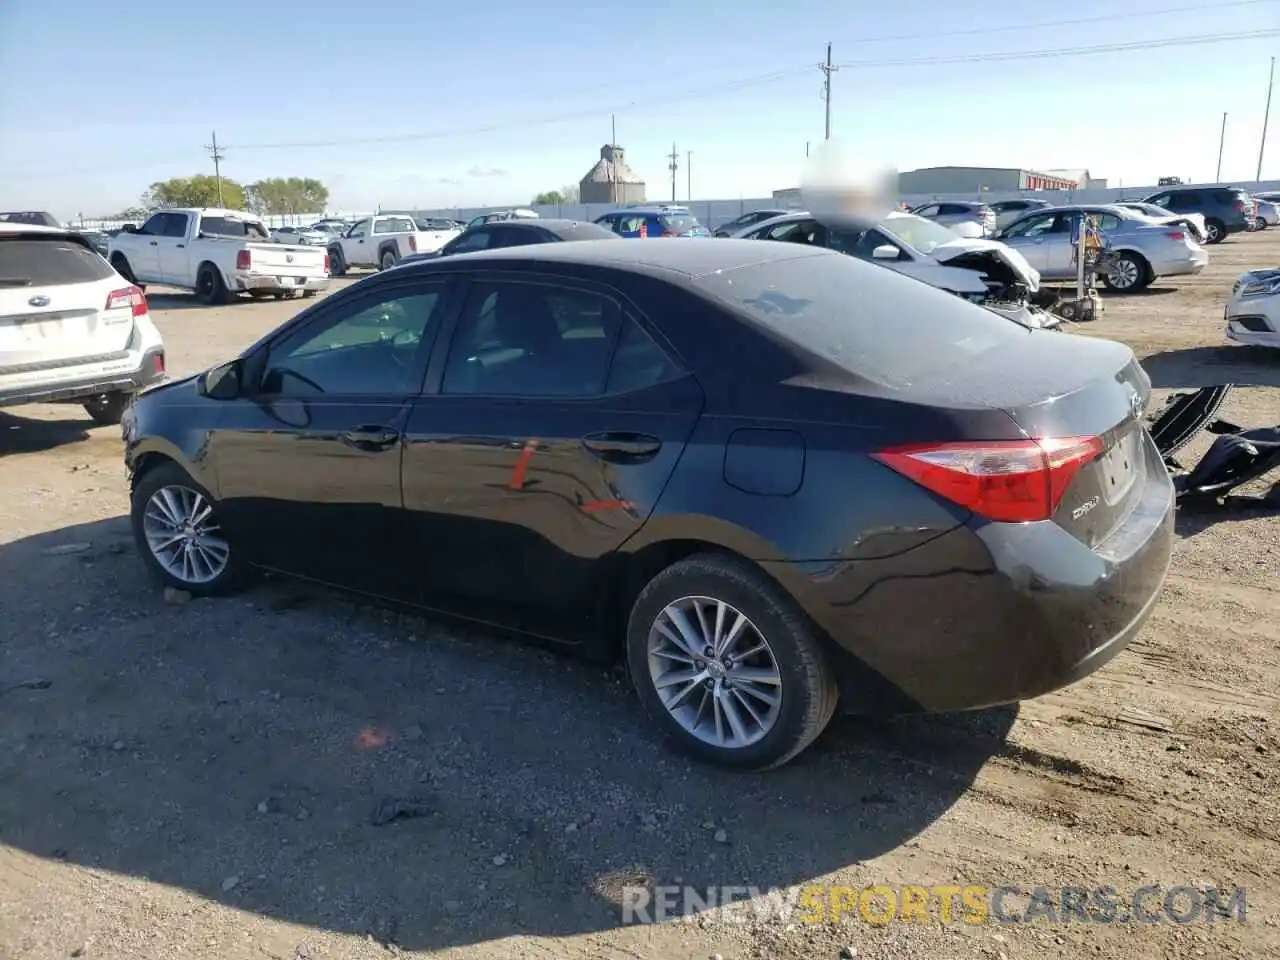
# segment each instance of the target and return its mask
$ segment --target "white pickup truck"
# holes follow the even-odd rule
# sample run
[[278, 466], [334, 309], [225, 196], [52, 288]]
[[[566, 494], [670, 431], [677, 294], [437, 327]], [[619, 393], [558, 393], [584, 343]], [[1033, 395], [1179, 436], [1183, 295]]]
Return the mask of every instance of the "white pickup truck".
[[247, 292], [254, 296], [312, 296], [328, 287], [329, 258], [323, 247], [274, 243], [264, 223], [243, 211], [209, 208], [165, 210], [152, 214], [140, 227], [117, 234], [110, 242], [107, 259], [122, 276], [139, 285], [158, 284], [194, 291], [200, 302], [211, 305], [227, 302], [236, 293]]
[[380, 270], [392, 268], [402, 259], [417, 253], [433, 252], [458, 235], [461, 230], [422, 230], [411, 215], [376, 215], [358, 221], [342, 236], [333, 240], [328, 247], [333, 276], [342, 276], [352, 267], [372, 267]]

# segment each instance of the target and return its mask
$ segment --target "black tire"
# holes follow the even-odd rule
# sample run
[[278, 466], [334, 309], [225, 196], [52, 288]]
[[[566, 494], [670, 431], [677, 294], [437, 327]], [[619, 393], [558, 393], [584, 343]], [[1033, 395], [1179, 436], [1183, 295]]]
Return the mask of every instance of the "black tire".
[[347, 267], [340, 247], [329, 247], [330, 271], [330, 277], [341, 277], [346, 275], [347, 271]]
[[225, 595], [243, 586], [247, 575], [247, 567], [239, 561], [235, 547], [231, 546], [229, 560], [224, 569], [217, 577], [203, 582], [188, 581], [174, 575], [159, 562], [148, 543], [143, 521], [149, 501], [156, 492], [166, 487], [181, 487], [195, 492], [204, 497], [213, 508], [212, 521], [217, 522], [218, 506], [212, 495], [175, 463], [168, 461], [146, 471], [135, 483], [131, 497], [131, 523], [137, 548], [152, 575], [162, 584], [199, 596]]
[[[1136, 293], [1146, 288], [1151, 283], [1151, 270], [1149, 265], [1141, 256], [1127, 252], [1116, 254], [1112, 266], [1102, 272], [1101, 278], [1107, 289], [1120, 293]], [[1116, 283], [1123, 278], [1124, 282]], [[1113, 281], [1113, 273], [1117, 279]], [[1131, 283], [1128, 278], [1132, 278]]]
[[389, 247], [381, 252], [379, 258], [379, 270], [387, 270], [393, 268], [399, 261], [399, 256], [397, 251]]
[[196, 296], [199, 302], [207, 306], [215, 306], [222, 305], [228, 302], [229, 294], [219, 269], [210, 264], [202, 264], [197, 273], [196, 284]]
[[99, 425], [118, 425], [133, 399], [132, 393], [114, 392], [83, 402], [83, 407], [90, 417]]
[[[709, 553], [693, 555], [662, 570], [646, 585], [634, 603], [629, 618], [626, 638], [628, 669], [645, 711], [677, 749], [702, 761], [736, 770], [763, 770], [782, 765], [808, 747], [824, 730], [836, 710], [839, 691], [823, 650], [805, 618], [792, 599], [764, 574], [739, 558]], [[782, 680], [779, 713], [771, 729], [760, 740], [741, 747], [730, 748], [713, 745], [686, 731], [668, 710], [657, 693], [649, 668], [650, 631], [658, 615], [671, 603], [691, 595], [724, 601], [745, 615], [767, 641]]]
[[139, 284], [131, 268], [127, 259], [123, 254], [117, 253], [112, 258], [110, 262], [113, 269], [124, 278], [128, 282], [145, 290], [145, 287]]
[[1215, 219], [1208, 219], [1206, 222], [1206, 244], [1212, 245], [1222, 242], [1226, 237], [1225, 225], [1222, 221]]
[[315, 297], [317, 291], [311, 290], [305, 290], [301, 292], [302, 298], [306, 299], [310, 299]]

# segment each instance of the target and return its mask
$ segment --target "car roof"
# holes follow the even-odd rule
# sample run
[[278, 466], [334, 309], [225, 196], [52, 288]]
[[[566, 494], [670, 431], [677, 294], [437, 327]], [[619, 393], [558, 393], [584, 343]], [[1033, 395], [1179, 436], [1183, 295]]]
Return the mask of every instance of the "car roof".
[[68, 236], [78, 233], [78, 231], [63, 227], [53, 227], [0, 220], [0, 232], [7, 233], [16, 233], [44, 235], [59, 235]]
[[611, 238], [619, 239], [616, 234], [606, 228], [592, 222], [562, 218], [540, 218], [536, 220], [521, 218], [507, 221], [499, 221], [492, 224], [479, 224], [475, 229], [492, 226], [500, 226], [504, 228], [528, 231], [547, 230], [560, 237], [581, 232], [599, 233], [600, 239]]
[[665, 274], [691, 279], [718, 272], [807, 256], [843, 256], [828, 250], [795, 244], [767, 243], [751, 240], [728, 239], [700, 242], [663, 241], [612, 243], [603, 239], [580, 242], [525, 245], [469, 252], [460, 256], [430, 259], [403, 267], [427, 271], [448, 270], [464, 263], [472, 266], [489, 262], [496, 268], [508, 263], [604, 267], [652, 275]]

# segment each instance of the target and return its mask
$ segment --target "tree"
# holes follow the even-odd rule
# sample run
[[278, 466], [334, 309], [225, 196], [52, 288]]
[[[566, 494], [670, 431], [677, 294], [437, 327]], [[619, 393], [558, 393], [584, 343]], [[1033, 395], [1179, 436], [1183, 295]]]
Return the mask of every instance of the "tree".
[[120, 211], [112, 215], [100, 218], [107, 221], [128, 222], [140, 222], [146, 219], [148, 215], [148, 210], [142, 207], [136, 206], [132, 206]]
[[142, 198], [142, 206], [149, 208], [194, 207], [222, 207], [242, 210], [245, 206], [245, 191], [241, 185], [225, 177], [221, 179], [221, 198], [220, 202], [218, 181], [214, 176], [200, 174], [185, 178], [172, 178], [166, 181], [153, 183]]
[[580, 193], [577, 184], [570, 184], [559, 189], [543, 192], [534, 197], [532, 201], [532, 205], [569, 205], [579, 203]]
[[258, 213], [265, 215], [320, 213], [326, 209], [329, 197], [328, 189], [319, 181], [313, 178], [290, 177], [286, 178], [269, 178], [248, 185], [247, 195], [250, 206]]

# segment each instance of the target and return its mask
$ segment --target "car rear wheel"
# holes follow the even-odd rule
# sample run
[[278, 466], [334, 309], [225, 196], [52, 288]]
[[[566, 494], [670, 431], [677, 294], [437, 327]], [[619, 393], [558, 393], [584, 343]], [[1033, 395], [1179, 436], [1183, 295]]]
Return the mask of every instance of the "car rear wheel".
[[113, 392], [85, 401], [83, 407], [90, 417], [99, 425], [118, 425], [132, 400], [132, 394], [120, 392]]
[[1107, 288], [1118, 293], [1131, 293], [1141, 290], [1148, 284], [1149, 270], [1147, 264], [1140, 258], [1130, 253], [1120, 253], [1110, 263], [1101, 278]]
[[398, 261], [398, 255], [392, 250], [389, 249], [383, 252], [380, 261], [381, 269], [386, 270], [390, 269], [396, 265]]
[[176, 464], [167, 462], [147, 472], [136, 483], [132, 496], [131, 518], [136, 544], [149, 569], [164, 584], [196, 595], [207, 596], [227, 592], [240, 582], [242, 570], [232, 546], [220, 527], [217, 504], [209, 493]]
[[199, 268], [196, 281], [196, 297], [204, 305], [213, 306], [225, 304], [228, 299], [228, 292], [220, 271], [212, 265], [207, 264]]
[[330, 277], [341, 277], [345, 275], [347, 271], [347, 266], [343, 257], [342, 250], [338, 247], [329, 247]]
[[626, 635], [629, 674], [645, 709], [677, 748], [702, 760], [734, 769], [759, 770], [779, 766], [801, 752], [823, 731], [833, 715], [837, 700], [837, 686], [821, 647], [799, 608], [772, 580], [743, 560], [716, 554], [699, 554], [680, 561], [658, 573], [642, 591], [632, 607]]
[[1206, 221], [1206, 244], [1215, 244], [1221, 242], [1225, 237], [1225, 229], [1224, 224], [1220, 221], [1212, 219]]

